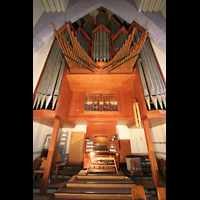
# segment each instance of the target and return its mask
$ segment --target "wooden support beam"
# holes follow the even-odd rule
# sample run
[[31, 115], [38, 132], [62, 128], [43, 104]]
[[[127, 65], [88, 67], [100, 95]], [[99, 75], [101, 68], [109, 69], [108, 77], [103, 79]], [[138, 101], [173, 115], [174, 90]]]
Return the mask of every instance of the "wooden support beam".
[[53, 131], [50, 143], [47, 157], [47, 161], [43, 176], [40, 189], [40, 194], [45, 194], [47, 189], [50, 176], [51, 172], [52, 165], [54, 157], [55, 150], [57, 141], [57, 138], [60, 126], [60, 122], [59, 120], [55, 118], [54, 124]]
[[159, 172], [157, 164], [157, 162], [154, 149], [152, 140], [150, 130], [148, 119], [147, 116], [146, 118], [142, 118], [143, 125], [145, 134], [146, 140], [148, 151], [150, 163], [153, 179], [154, 185], [156, 187], [161, 187], [161, 183], [160, 179]]

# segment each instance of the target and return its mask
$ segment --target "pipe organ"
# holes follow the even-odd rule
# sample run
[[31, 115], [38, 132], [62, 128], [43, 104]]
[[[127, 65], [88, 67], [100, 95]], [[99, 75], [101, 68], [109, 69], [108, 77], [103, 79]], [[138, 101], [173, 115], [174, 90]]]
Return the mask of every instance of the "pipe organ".
[[[87, 125], [83, 148], [83, 168], [87, 169], [89, 165], [91, 156], [101, 157], [104, 163], [103, 168], [93, 168], [87, 170], [91, 171], [117, 171], [120, 162], [118, 136], [116, 129], [116, 125], [125, 125], [129, 128], [144, 128], [152, 171], [153, 177], [155, 182], [159, 181], [157, 177], [157, 165], [155, 156], [149, 127], [152, 127], [166, 123], [166, 84], [161, 70], [150, 41], [147, 31], [134, 21], [130, 24], [128, 30], [112, 16], [107, 24], [107, 16], [104, 12], [100, 12], [96, 17], [96, 25], [91, 17], [76, 30], [69, 21], [58, 31], [52, 21], [55, 37], [51, 47], [33, 95], [33, 121], [49, 126], [54, 127], [53, 133], [55, 138], [60, 127], [73, 128], [77, 125]], [[110, 169], [107, 164], [108, 160], [106, 157], [112, 158], [109, 162], [115, 163], [115, 168]], [[49, 172], [43, 175], [47, 177], [44, 181], [49, 179], [50, 170], [48, 167]], [[53, 157], [53, 153], [49, 158], [49, 167]], [[134, 111], [134, 104], [138, 109]], [[96, 167], [98, 167], [102, 163], [97, 163]], [[96, 158], [96, 162], [101, 162]], [[57, 143], [53, 140], [53, 144]]]
[[[105, 71], [110, 68], [109, 72], [116, 68], [122, 69], [123, 67], [128, 69], [130, 65], [128, 54], [128, 45], [133, 49], [142, 35], [141, 29], [138, 31], [136, 26], [133, 34], [133, 28], [130, 32], [119, 24], [113, 16], [110, 18], [108, 27], [106, 27], [107, 21], [107, 15], [101, 11], [96, 17], [97, 22], [94, 26], [94, 21], [91, 16], [83, 26], [83, 28], [79, 27], [75, 33], [69, 29], [65, 29], [60, 36], [64, 42], [61, 47], [58, 38], [54, 42], [48, 58], [46, 66], [39, 85], [37, 89], [33, 105], [33, 109], [50, 109], [55, 110], [55, 107], [59, 92], [59, 90], [65, 66], [70, 66], [70, 63], [76, 64], [68, 70], [78, 70], [84, 67], [94, 73], [94, 71]], [[145, 39], [143, 46], [137, 60], [137, 64], [143, 91], [148, 111], [149, 110], [166, 109], [166, 89], [157, 64], [149, 39]], [[132, 33], [133, 35], [132, 40], [132, 44], [128, 44], [129, 37]], [[104, 62], [104, 66], [102, 67], [97, 64], [99, 61]], [[67, 45], [69, 49], [64, 52], [61, 50]], [[72, 53], [77, 52], [77, 58]], [[62, 56], [68, 53], [68, 57]], [[125, 61], [127, 65], [122, 65]], [[93, 61], [89, 59], [90, 57], [94, 60]], [[75, 65], [79, 64], [79, 68]], [[84, 53], [81, 53], [81, 48]], [[89, 105], [88, 101], [86, 105]], [[129, 52], [131, 52], [130, 48]]]

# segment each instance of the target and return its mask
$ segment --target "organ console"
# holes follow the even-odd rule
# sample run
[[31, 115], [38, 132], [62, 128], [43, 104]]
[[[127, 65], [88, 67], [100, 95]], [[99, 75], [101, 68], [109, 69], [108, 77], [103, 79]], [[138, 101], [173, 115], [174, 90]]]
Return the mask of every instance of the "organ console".
[[[118, 169], [115, 169], [115, 163], [112, 161], [104, 161], [109, 158], [114, 158], [114, 159], [116, 163], [116, 168], [119, 168], [119, 149], [118, 134], [112, 134], [115, 132], [107, 132], [107, 124], [96, 124], [90, 123], [92, 124], [88, 124], [89, 128], [87, 131], [85, 135], [83, 153], [84, 151], [84, 158], [83, 167], [84, 169], [88, 169], [88, 171], [95, 172], [114, 172]], [[101, 128], [102, 133], [95, 133], [95, 126], [96, 128], [99, 126], [106, 126], [103, 128]], [[97, 160], [94, 164], [93, 162], [93, 167], [91, 167], [89, 165], [92, 158], [98, 158], [101, 160]], [[92, 127], [92, 132], [89, 131], [90, 127]], [[108, 126], [113, 126], [113, 124], [109, 124]], [[87, 168], [90, 167], [89, 169]]]

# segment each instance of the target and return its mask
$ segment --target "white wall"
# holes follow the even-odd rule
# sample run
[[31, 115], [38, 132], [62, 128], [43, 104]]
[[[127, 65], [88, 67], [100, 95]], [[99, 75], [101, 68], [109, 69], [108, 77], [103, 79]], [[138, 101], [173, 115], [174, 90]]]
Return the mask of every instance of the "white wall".
[[[152, 141], [155, 142], [166, 142], [166, 122], [165, 124], [151, 128], [150, 131], [151, 131]], [[166, 143], [159, 144], [157, 143], [155, 144], [154, 145], [154, 149], [156, 153], [156, 155], [159, 159], [160, 158], [166, 159]]]
[[[39, 123], [33, 122], [33, 152], [39, 152], [37, 151], [41, 152], [42, 151], [45, 140], [45, 135], [51, 135], [53, 131], [53, 128], [40, 124]], [[39, 154], [33, 154], [33, 160], [41, 155]]]
[[164, 76], [166, 82], [166, 52], [165, 52], [159, 47], [151, 40], [151, 43], [153, 47], [155, 53], [158, 61], [160, 65], [162, 72]]

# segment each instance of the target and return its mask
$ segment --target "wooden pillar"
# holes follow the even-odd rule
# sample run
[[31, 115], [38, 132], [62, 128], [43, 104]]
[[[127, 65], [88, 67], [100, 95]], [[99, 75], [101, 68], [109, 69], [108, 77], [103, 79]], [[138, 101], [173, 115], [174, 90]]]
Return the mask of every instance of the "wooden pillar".
[[155, 154], [152, 140], [150, 130], [148, 119], [149, 118], [144, 118], [146, 119], [142, 119], [144, 129], [146, 140], [148, 151], [150, 163], [153, 179], [154, 185], [154, 187], [161, 187], [161, 183], [158, 169], [157, 162]]
[[50, 176], [52, 167], [52, 163], [53, 163], [54, 156], [57, 140], [57, 138], [60, 126], [60, 122], [59, 120], [55, 118], [54, 124], [53, 131], [50, 143], [47, 157], [47, 161], [43, 176], [43, 178], [41, 184], [40, 190], [40, 194], [45, 194], [47, 189]]

